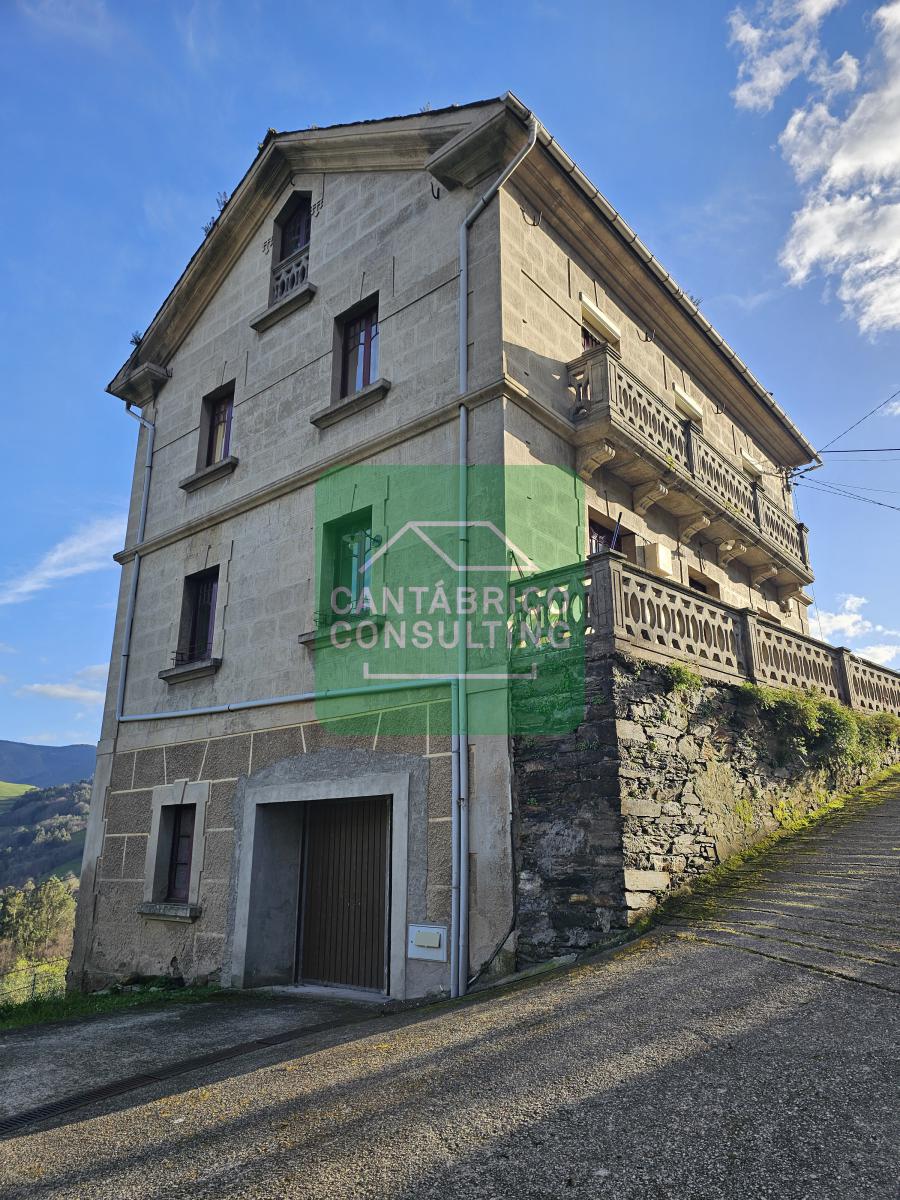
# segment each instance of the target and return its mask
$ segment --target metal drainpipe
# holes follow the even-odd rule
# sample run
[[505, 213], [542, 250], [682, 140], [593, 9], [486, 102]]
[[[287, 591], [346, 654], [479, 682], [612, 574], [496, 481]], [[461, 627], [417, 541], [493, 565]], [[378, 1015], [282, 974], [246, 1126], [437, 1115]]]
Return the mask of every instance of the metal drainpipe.
[[[411, 690], [449, 685], [451, 692], [451, 811], [458, 824], [460, 777], [460, 742], [457, 727], [459, 708], [457, 679], [453, 677], [423, 681], [418, 680], [328, 691], [315, 691], [189, 709], [124, 715], [124, 700], [136, 598], [140, 572], [141, 556], [137, 551], [134, 557], [126, 613], [115, 713], [116, 724], [170, 719], [217, 714], [289, 703], [295, 703], [387, 692]], [[156, 425], [132, 410], [132, 405], [126, 402], [126, 412], [140, 423], [148, 432], [141, 506], [136, 543], [139, 547], [144, 540]], [[451, 905], [455, 916], [451, 921], [450, 955], [451, 995], [458, 996], [459, 958], [459, 881], [457, 877], [455, 897]]]
[[[115, 720], [120, 723], [123, 719], [124, 699], [135, 605], [140, 572], [141, 556], [136, 552], [133, 562], [126, 616], [116, 701]], [[138, 421], [147, 432], [147, 437], [141, 505], [136, 542], [139, 547], [143, 542], [145, 533], [156, 426], [141, 414], [134, 412], [130, 403], [126, 402], [125, 409], [128, 414]]]
[[[467, 716], [467, 638], [460, 633], [457, 700], [459, 710], [457, 720], [459, 748], [459, 785], [458, 814], [454, 804], [451, 823], [452, 853], [452, 896], [458, 905], [458, 959], [455, 994], [464, 995], [468, 987], [469, 893], [468, 873], [469, 819], [469, 758]], [[526, 142], [466, 216], [459, 230], [459, 324], [458, 395], [463, 397], [468, 389], [468, 230], [536, 144], [539, 124], [533, 113], [528, 112], [529, 134]], [[459, 586], [466, 586], [468, 550], [468, 508], [467, 485], [468, 453], [468, 410], [463, 402], [459, 407], [459, 465], [458, 538]]]

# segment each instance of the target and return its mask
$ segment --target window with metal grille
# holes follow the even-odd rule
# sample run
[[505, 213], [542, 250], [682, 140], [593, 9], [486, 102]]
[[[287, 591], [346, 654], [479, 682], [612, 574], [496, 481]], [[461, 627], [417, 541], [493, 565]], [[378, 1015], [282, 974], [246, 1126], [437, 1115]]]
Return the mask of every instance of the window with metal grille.
[[175, 655], [175, 665], [202, 661], [211, 658], [214, 628], [219, 568], [217, 566], [187, 577], [185, 584], [180, 643]]
[[341, 366], [340, 397], [344, 398], [368, 386], [378, 378], [378, 311], [377, 303], [362, 312], [344, 321], [341, 336]]
[[582, 350], [585, 352], [601, 345], [601, 341], [586, 325], [582, 325], [581, 329], [582, 343]]
[[168, 882], [166, 899], [172, 901], [187, 902], [189, 898], [191, 867], [196, 815], [196, 806], [191, 803], [174, 807], [172, 825], [172, 838], [168, 876]]
[[371, 568], [367, 563], [375, 547], [373, 539], [371, 509], [366, 509], [333, 523], [328, 530], [328, 540], [330, 544], [332, 589], [347, 589], [341, 593], [340, 607], [352, 604], [353, 613], [359, 612], [364, 589], [371, 586]]

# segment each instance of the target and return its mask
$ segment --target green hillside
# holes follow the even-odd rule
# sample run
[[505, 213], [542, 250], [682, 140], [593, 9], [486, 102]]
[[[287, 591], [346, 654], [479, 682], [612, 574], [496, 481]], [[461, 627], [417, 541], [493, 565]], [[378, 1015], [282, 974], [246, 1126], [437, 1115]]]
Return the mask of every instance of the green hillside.
[[84, 781], [39, 790], [31, 789], [0, 803], [0, 888], [11, 886], [22, 887], [29, 878], [39, 882], [52, 874], [64, 878], [70, 873], [79, 876], [91, 789], [90, 783]]
[[0, 803], [14, 799], [29, 791], [36, 790], [33, 785], [18, 783], [11, 783], [0, 781]]

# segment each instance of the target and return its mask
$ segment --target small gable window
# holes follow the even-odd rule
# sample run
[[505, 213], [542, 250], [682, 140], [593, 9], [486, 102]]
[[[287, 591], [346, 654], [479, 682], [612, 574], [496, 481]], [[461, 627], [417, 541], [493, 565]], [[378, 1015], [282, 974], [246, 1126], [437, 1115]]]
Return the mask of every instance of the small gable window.
[[270, 292], [270, 305], [283, 300], [304, 287], [308, 281], [309, 245], [311, 234], [311, 198], [309, 193], [294, 193], [275, 220], [272, 244], [272, 274]]

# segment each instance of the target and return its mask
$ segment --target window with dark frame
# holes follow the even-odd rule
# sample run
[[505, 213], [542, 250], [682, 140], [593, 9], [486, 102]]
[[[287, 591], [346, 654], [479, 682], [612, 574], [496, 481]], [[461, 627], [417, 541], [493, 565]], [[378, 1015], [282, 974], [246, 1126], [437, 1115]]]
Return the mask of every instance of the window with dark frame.
[[211, 659], [219, 569], [217, 566], [186, 577], [185, 584], [181, 641], [175, 656], [176, 666]]
[[229, 456], [233, 407], [233, 389], [229, 394], [208, 400], [208, 431], [205, 466], [212, 466], [221, 462]]
[[189, 899], [191, 867], [196, 816], [196, 805], [186, 804], [175, 808], [173, 813], [171, 846], [166, 900], [187, 903]]
[[306, 194], [298, 194], [288, 212], [278, 220], [279, 234], [278, 252], [276, 262], [279, 264], [309, 245], [311, 234], [311, 197]]
[[582, 342], [582, 351], [586, 352], [601, 345], [601, 341], [586, 325], [582, 324], [581, 330]]
[[620, 524], [614, 545], [612, 547], [612, 540], [616, 530], [615, 522], [608, 522], [595, 516], [589, 516], [588, 533], [589, 555], [595, 555], [611, 548], [621, 553], [632, 563], [636, 562], [636, 540], [634, 535]]
[[358, 314], [345, 320], [341, 332], [341, 361], [340, 398], [344, 398], [357, 392], [368, 386], [378, 378], [378, 308], [376, 303]]

